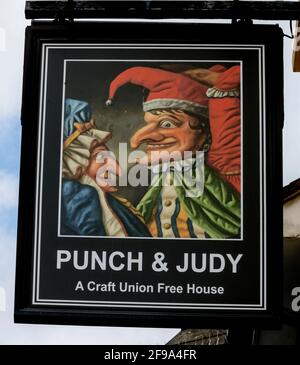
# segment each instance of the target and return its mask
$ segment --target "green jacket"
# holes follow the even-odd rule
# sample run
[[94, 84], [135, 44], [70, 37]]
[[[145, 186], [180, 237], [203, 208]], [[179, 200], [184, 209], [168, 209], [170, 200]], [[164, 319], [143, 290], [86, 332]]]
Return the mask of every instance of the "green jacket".
[[[204, 190], [202, 195], [196, 197], [192, 197], [187, 196], [186, 192], [189, 188], [183, 183], [179, 186], [174, 186], [176, 190], [179, 200], [192, 222], [200, 227], [212, 238], [238, 238], [240, 234], [241, 219], [240, 218], [240, 200], [239, 196], [227, 182], [223, 181], [221, 177], [209, 166], [205, 165], [204, 172]], [[147, 192], [138, 205], [137, 208], [142, 214], [147, 225], [150, 222], [154, 209], [157, 204], [162, 187], [162, 174], [158, 179], [156, 184], [152, 184]]]

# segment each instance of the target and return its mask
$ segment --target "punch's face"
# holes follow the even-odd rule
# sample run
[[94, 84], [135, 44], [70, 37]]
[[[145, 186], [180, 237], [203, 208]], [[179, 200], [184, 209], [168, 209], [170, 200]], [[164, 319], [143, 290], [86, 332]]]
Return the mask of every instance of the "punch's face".
[[132, 148], [137, 148], [144, 143], [148, 146], [146, 148], [148, 160], [152, 161], [151, 156], [155, 152], [180, 153], [181, 157], [185, 151], [195, 152], [201, 150], [207, 138], [207, 134], [201, 124], [199, 117], [188, 114], [181, 110], [168, 109], [164, 110], [155, 110], [145, 113], [144, 118], [146, 126], [138, 130], [131, 138], [131, 144]]

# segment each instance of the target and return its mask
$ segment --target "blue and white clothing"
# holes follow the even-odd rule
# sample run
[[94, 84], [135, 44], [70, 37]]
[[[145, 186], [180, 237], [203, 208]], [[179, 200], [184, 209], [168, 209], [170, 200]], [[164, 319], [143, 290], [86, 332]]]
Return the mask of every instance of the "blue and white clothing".
[[98, 237], [100, 236], [123, 237], [147, 237], [151, 236], [139, 213], [138, 214], [128, 201], [120, 200], [108, 193], [104, 193], [90, 177], [84, 175], [81, 182], [75, 180], [63, 179], [62, 184], [61, 215], [61, 235], [92, 236]]

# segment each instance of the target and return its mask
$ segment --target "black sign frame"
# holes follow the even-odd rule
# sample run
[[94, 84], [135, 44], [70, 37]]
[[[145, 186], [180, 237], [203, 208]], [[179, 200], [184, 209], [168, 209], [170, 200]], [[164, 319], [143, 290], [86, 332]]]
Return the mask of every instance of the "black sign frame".
[[[15, 321], [19, 323], [38, 323], [94, 325], [193, 328], [234, 327], [267, 327], [278, 325], [280, 321], [282, 305], [282, 211], [281, 189], [282, 183], [282, 145], [283, 109], [283, 38], [281, 29], [277, 26], [250, 25], [244, 24], [223, 25], [217, 24], [203, 24], [145, 23], [141, 22], [119, 23], [108, 22], [96, 23], [76, 23], [58, 24], [46, 22], [34, 22], [26, 31], [25, 57], [22, 110], [22, 138], [17, 255], [15, 305]], [[157, 308], [121, 307], [108, 305], [104, 307], [95, 306], [85, 307], [77, 303], [61, 306], [56, 303], [33, 304], [34, 264], [35, 249], [34, 244], [36, 223], [35, 216], [35, 207], [37, 170], [36, 166], [37, 156], [40, 103], [40, 86], [43, 69], [42, 52], [44, 44], [58, 44], [64, 44], [142, 44], [204, 44], [259, 45], [264, 49], [262, 61], [264, 68], [265, 89], [261, 90], [265, 98], [264, 108], [265, 116], [265, 134], [263, 147], [265, 155], [264, 180], [265, 221], [264, 242], [264, 280], [260, 290], [264, 292], [264, 308], [245, 310], [235, 310], [213, 309]], [[252, 168], [245, 172], [246, 179], [250, 180], [251, 176], [259, 175], [258, 166], [248, 166]], [[250, 150], [250, 142], [244, 154], [257, 153], [259, 146], [254, 142]], [[246, 207], [250, 213], [252, 196], [248, 196]], [[249, 282], [253, 279], [249, 273]]]

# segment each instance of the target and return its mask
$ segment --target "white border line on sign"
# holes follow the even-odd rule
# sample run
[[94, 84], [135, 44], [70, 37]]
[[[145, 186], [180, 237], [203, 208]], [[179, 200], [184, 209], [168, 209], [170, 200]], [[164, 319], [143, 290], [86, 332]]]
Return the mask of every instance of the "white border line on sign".
[[[182, 59], [157, 59], [153, 60], [145, 59], [65, 59], [64, 62], [63, 81], [62, 116], [61, 122], [63, 126], [65, 91], [66, 80], [67, 64], [69, 62], [141, 62], [139, 63], [148, 62], [170, 62], [199, 63], [203, 62], [207, 63], [224, 62], [235, 62], [242, 67], [242, 60], [196, 60], [188, 59], [190, 60]], [[57, 236], [61, 238], [76, 238], [99, 239], [97, 238], [106, 239], [116, 238], [121, 239], [126, 239], [150, 240], [163, 239], [160, 237], [136, 237], [132, 236], [128, 237], [110, 236], [104, 236], [64, 235], [60, 233], [61, 221], [61, 189], [62, 181], [61, 177], [62, 173], [63, 139], [63, 129], [62, 127], [61, 134], [60, 168], [59, 194], [58, 213], [58, 221], [57, 225], [58, 231]], [[231, 241], [243, 241], [244, 214], [243, 213], [243, 199], [241, 199], [241, 237], [229, 239]], [[189, 238], [189, 240], [203, 240], [207, 241], [211, 240], [218, 241], [224, 241], [227, 239], [218, 238], [204, 238], [198, 237], [196, 238]], [[241, 162], [241, 197], [243, 196], [243, 165]], [[177, 237], [164, 237], [163, 240], [184, 240], [187, 238]], [[241, 129], [241, 161], [243, 160], [242, 127]], [[241, 127], [243, 124], [243, 119], [242, 108], [241, 111]], [[240, 100], [241, 106], [243, 104], [242, 94]]]
[[[137, 45], [119, 46], [115, 44], [111, 46], [103, 45], [87, 45], [49, 44], [44, 44], [42, 54], [42, 67], [43, 71], [41, 83], [39, 137], [41, 133], [43, 138], [39, 138], [38, 149], [38, 155], [37, 196], [40, 198], [36, 200], [36, 216], [35, 233], [34, 256], [33, 304], [47, 305], [54, 303], [61, 305], [84, 306], [97, 306], [102, 307], [106, 306], [119, 307], [124, 307], [186, 309], [221, 309], [262, 310], [266, 310], [266, 260], [265, 253], [266, 238], [265, 219], [264, 226], [260, 228], [261, 234], [260, 251], [261, 255], [260, 262], [260, 273], [261, 283], [260, 298], [260, 304], [223, 304], [219, 305], [215, 303], [210, 304], [206, 303], [202, 305], [190, 303], [167, 303], [125, 302], [91, 301], [55, 300], [39, 299], [40, 250], [41, 236], [41, 213], [43, 177], [44, 143], [44, 131], [46, 100], [47, 80], [44, 73], [48, 71], [47, 67], [48, 63], [48, 49], [54, 49], [69, 48], [76, 49], [80, 48], [105, 49], [126, 49], [130, 48], [135, 49], [164, 49], [168, 46], [168, 49], [205, 49], [209, 48], [214, 49], [241, 49], [258, 50], [259, 62], [260, 66], [259, 73], [259, 77], [263, 91], [265, 91], [264, 56], [264, 45], [247, 45], [243, 46], [231, 45], [213, 45], [184, 45], [181, 47], [166, 44], [141, 46]], [[260, 127], [264, 129], [260, 136], [260, 149], [261, 181], [264, 167], [262, 161], [262, 147], [263, 149], [263, 159], [265, 159], [265, 93], [260, 91], [260, 106], [264, 106], [260, 111]], [[261, 184], [260, 188], [260, 192], [264, 199], [261, 199], [261, 212], [265, 212], [263, 205], [266, 205], [265, 189], [265, 174], [263, 174], [264, 180]], [[221, 60], [172, 60], [163, 60], [163, 61], [180, 62], [223, 62]], [[108, 60], [89, 60], [92, 61], [120, 61], [124, 62], [125, 60]], [[151, 61], [156, 62], [162, 60], [131, 60], [125, 61], [141, 61]], [[64, 65], [64, 79], [66, 74], [66, 61], [72, 60], [65, 60]], [[242, 71], [242, 62], [236, 60], [224, 61], [224, 62], [240, 62]], [[46, 58], [45, 69], [43, 66], [45, 51], [46, 50]], [[263, 61], [261, 64], [261, 49], [263, 49]], [[243, 110], [243, 103], [241, 102], [241, 117]], [[243, 123], [241, 123], [241, 138], [243, 137], [242, 130]], [[241, 168], [243, 168], [243, 155], [241, 161]], [[41, 176], [41, 181], [39, 184], [39, 172]], [[242, 101], [242, 83], [241, 85], [241, 99]], [[243, 183], [241, 179], [241, 187], [243, 190]], [[36, 263], [36, 255], [38, 255], [38, 262]], [[42, 141], [42, 151], [41, 148], [41, 139]], [[64, 237], [73, 237], [71, 236], [61, 236]], [[264, 296], [262, 291], [264, 288]]]

